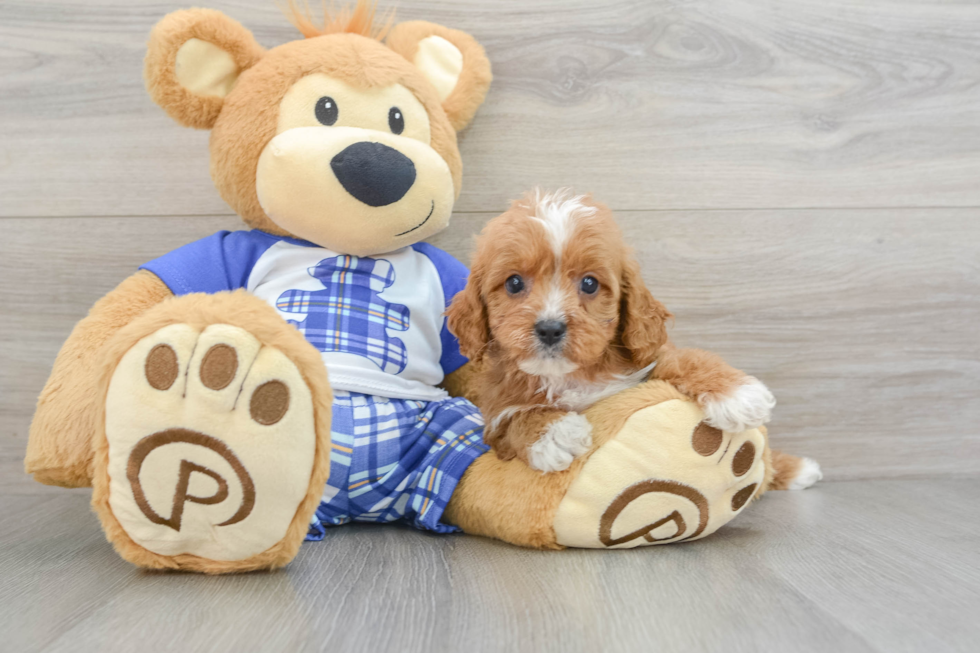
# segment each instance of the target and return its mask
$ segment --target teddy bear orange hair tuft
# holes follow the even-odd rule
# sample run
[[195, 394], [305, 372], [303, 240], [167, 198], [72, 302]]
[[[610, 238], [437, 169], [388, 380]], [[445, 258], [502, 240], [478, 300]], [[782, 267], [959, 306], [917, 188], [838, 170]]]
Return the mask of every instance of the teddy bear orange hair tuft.
[[382, 41], [392, 26], [395, 14], [394, 10], [387, 11], [380, 22], [380, 26], [376, 26], [375, 21], [377, 3], [370, 0], [358, 0], [353, 7], [347, 6], [336, 12], [327, 10], [325, 0], [321, 2], [323, 16], [322, 25], [317, 25], [308, 1], [302, 0], [302, 6], [295, 0], [286, 0], [285, 6], [281, 7], [288, 20], [298, 29], [305, 38], [310, 38], [339, 33], [352, 33]]

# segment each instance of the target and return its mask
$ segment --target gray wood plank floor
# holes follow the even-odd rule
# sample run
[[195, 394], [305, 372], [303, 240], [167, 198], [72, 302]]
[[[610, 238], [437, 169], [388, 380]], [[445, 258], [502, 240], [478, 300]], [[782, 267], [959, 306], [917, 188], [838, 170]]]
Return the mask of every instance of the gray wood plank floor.
[[[823, 462], [828, 481], [804, 493], [774, 493], [706, 541], [641, 551], [538, 553], [466, 536], [436, 537], [397, 527], [344, 527], [304, 549], [284, 572], [219, 578], [139, 572], [113, 554], [88, 507], [88, 493], [37, 486], [20, 469], [33, 404], [61, 342], [90, 305], [142, 262], [216, 230], [241, 227], [209, 183], [206, 133], [178, 128], [147, 98], [141, 77], [146, 35], [156, 19], [188, 3], [176, 0], [0, 0], [0, 490], [0, 651], [223, 650], [590, 651], [976, 651], [980, 628], [980, 338], [980, 4], [971, 0], [606, 0], [400, 0], [398, 18], [431, 20], [472, 32], [486, 47], [497, 76], [486, 104], [460, 139], [466, 175], [453, 226], [434, 242], [466, 261], [474, 232], [510, 200], [534, 185], [588, 189], [613, 207], [642, 261], [646, 281], [677, 316], [672, 332], [679, 344], [712, 349], [771, 384], [779, 400], [771, 430], [775, 445]], [[271, 0], [207, 0], [243, 23], [268, 47], [297, 37]]]
[[[399, 19], [427, 19], [470, 31], [486, 46], [497, 77], [487, 102], [461, 141], [467, 178], [457, 211], [495, 211], [533, 184], [572, 185], [595, 191], [618, 209], [980, 205], [980, 120], [980, 3], [925, 0], [685, 0], [404, 0], [398, 3]], [[178, 128], [146, 97], [141, 78], [146, 33], [164, 13], [188, 4], [177, 0], [3, 0], [0, 4], [0, 114], [1, 216], [227, 214], [208, 177], [207, 134]], [[204, 4], [225, 11], [251, 29], [269, 47], [297, 37], [272, 0], [212, 0]]]
[[306, 543], [294, 564], [279, 572], [213, 578], [191, 575], [140, 572], [119, 559], [104, 540], [83, 492], [64, 492], [56, 496], [19, 496], [0, 502], [0, 649], [25, 653], [36, 651], [417, 651], [708, 651], [755, 652], [975, 651], [980, 629], [980, 477], [955, 480], [888, 480], [828, 483], [808, 491], [772, 493], [715, 535], [697, 543], [614, 552], [587, 551], [534, 552], [470, 536], [435, 536], [393, 526], [349, 526], [331, 530], [323, 543]]

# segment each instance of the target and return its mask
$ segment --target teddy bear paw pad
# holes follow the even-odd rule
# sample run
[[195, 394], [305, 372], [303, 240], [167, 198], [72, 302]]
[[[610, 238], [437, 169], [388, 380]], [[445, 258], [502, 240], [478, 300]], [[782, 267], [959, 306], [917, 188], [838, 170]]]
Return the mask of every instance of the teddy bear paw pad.
[[186, 324], [174, 324], [141, 340], [123, 356], [113, 375], [107, 396], [105, 428], [108, 445], [109, 505], [117, 521], [136, 544], [155, 553], [168, 556], [190, 554], [214, 560], [241, 560], [263, 552], [282, 539], [309, 487], [316, 446], [313, 404], [310, 391], [296, 366], [278, 349], [262, 345], [245, 330], [227, 325], [212, 325], [199, 332]]
[[596, 548], [624, 548], [697, 539], [709, 535], [740, 513], [758, 491], [765, 475], [763, 456], [766, 441], [758, 428], [736, 433], [724, 432], [707, 424], [702, 410], [692, 402], [673, 400], [636, 411], [619, 432], [588, 459], [559, 506], [554, 523], [558, 543], [566, 546]]

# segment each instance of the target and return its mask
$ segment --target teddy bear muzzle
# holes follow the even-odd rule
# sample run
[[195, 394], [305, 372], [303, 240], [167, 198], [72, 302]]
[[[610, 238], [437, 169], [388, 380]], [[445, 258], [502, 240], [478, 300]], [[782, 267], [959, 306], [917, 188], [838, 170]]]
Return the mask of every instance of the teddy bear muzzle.
[[260, 156], [256, 172], [256, 190], [261, 207], [274, 223], [298, 237], [335, 251], [361, 256], [390, 252], [428, 237], [445, 227], [449, 220], [455, 196], [451, 173], [444, 159], [429, 145], [414, 139], [357, 127], [297, 127], [280, 133], [267, 144]]

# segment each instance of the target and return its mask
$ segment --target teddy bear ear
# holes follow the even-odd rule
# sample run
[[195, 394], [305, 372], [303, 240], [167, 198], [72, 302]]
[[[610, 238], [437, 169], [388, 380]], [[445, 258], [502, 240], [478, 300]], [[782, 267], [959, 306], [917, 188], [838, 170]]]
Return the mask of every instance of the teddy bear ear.
[[237, 22], [218, 11], [205, 9], [192, 9], [173, 12], [164, 17], [151, 31], [145, 63], [144, 73], [147, 89], [153, 100], [178, 122], [189, 127], [208, 129], [213, 126], [221, 110], [225, 97], [234, 86], [240, 74], [259, 60], [265, 54], [250, 32]]
[[386, 40], [388, 47], [414, 64], [436, 89], [442, 101], [442, 106], [455, 130], [460, 131], [470, 122], [478, 108], [482, 104], [492, 79], [491, 66], [482, 46], [469, 34], [424, 21], [409, 21], [394, 26], [388, 34]]

